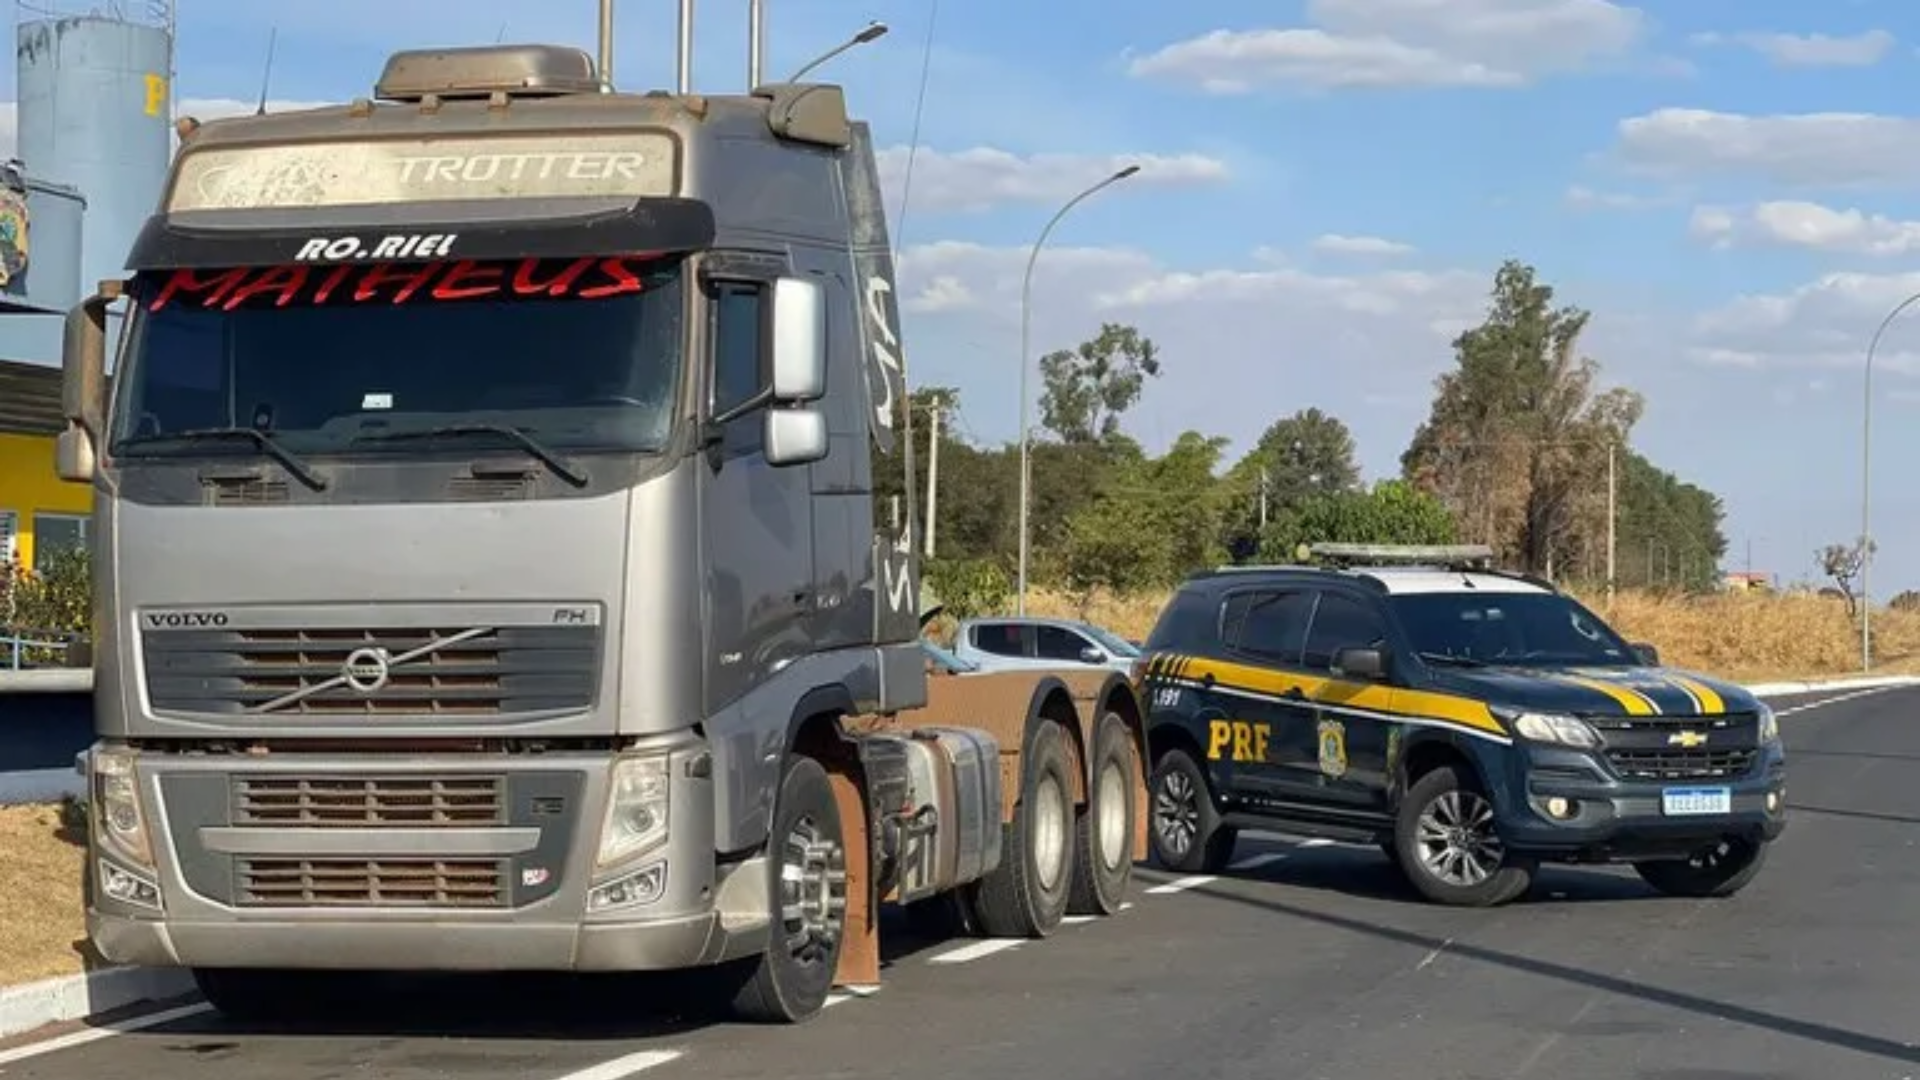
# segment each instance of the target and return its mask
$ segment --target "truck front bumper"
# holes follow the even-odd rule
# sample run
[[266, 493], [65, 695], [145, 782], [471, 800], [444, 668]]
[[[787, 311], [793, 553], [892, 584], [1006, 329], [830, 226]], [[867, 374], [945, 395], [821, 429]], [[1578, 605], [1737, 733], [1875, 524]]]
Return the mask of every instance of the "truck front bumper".
[[[104, 958], [117, 963], [162, 966], [417, 971], [645, 971], [711, 964], [759, 952], [767, 941], [769, 897], [766, 863], [760, 856], [719, 864], [712, 841], [715, 785], [704, 742], [685, 735], [628, 752], [667, 762], [666, 836], [613, 868], [597, 868], [613, 773], [611, 755], [553, 753], [526, 757], [266, 755], [257, 758], [143, 753], [131, 755], [147, 850], [144, 861], [96, 834], [91, 846], [88, 934]], [[422, 797], [444, 812], [420, 815]]]

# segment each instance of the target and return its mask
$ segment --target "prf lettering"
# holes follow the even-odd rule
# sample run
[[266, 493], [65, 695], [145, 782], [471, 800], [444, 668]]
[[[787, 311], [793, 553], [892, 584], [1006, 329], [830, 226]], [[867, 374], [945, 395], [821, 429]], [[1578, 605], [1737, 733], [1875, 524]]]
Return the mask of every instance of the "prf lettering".
[[1207, 755], [1210, 760], [1218, 760], [1229, 753], [1233, 763], [1266, 761], [1270, 735], [1270, 724], [1235, 720], [1215, 719], [1209, 723], [1209, 744]]

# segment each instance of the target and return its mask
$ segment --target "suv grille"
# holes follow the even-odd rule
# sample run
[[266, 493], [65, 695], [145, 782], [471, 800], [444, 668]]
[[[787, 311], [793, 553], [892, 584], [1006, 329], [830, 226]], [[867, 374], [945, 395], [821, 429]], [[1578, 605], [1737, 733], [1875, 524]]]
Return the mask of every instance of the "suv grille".
[[247, 858], [236, 861], [236, 890], [241, 907], [397, 907], [496, 908], [507, 906], [509, 895], [505, 882], [505, 861], [494, 859], [332, 859]]
[[1750, 770], [1758, 751], [1754, 748], [1685, 750], [1660, 748], [1656, 749], [1610, 749], [1606, 755], [1614, 768], [1623, 778], [1669, 780], [1733, 778], [1743, 775]]
[[[249, 712], [312, 716], [498, 715], [589, 707], [596, 690], [601, 634], [599, 626], [530, 626], [464, 630], [396, 628], [328, 630], [308, 629], [177, 631], [144, 635], [142, 646], [151, 703], [156, 710], [225, 714]], [[385, 681], [367, 690], [348, 685], [342, 679], [349, 657], [360, 650], [382, 650], [391, 660]], [[400, 659], [441, 642], [446, 643], [408, 659]]]
[[311, 828], [381, 828], [489, 827], [506, 824], [505, 778], [495, 776], [451, 775], [447, 776], [387, 776], [354, 778], [277, 776], [236, 778], [233, 783], [234, 821], [236, 825]]

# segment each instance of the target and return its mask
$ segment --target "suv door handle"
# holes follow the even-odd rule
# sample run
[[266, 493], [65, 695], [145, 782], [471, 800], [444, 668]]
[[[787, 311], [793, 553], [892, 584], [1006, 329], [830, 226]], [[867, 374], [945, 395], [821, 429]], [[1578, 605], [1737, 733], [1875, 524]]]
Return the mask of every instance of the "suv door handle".
[[1305, 701], [1305, 696], [1304, 691], [1298, 687], [1293, 687], [1284, 692], [1282, 696], [1288, 700], [1299, 701]]

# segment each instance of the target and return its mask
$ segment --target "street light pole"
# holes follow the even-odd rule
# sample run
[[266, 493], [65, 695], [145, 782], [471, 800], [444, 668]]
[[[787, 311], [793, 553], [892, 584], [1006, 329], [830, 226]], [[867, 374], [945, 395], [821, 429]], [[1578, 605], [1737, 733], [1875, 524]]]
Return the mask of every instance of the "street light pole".
[[1021, 303], [1020, 358], [1020, 434], [1019, 533], [1017, 584], [1017, 613], [1024, 617], [1028, 587], [1031, 450], [1031, 402], [1029, 374], [1033, 363], [1030, 353], [1030, 299], [1032, 275], [1039, 254], [1053, 228], [1078, 204], [1101, 190], [1138, 172], [1139, 165], [1129, 165], [1086, 189], [1064, 204], [1046, 224], [1031, 248], [1023, 279]]
[[1916, 292], [1903, 300], [1888, 312], [1876, 329], [1866, 350], [1863, 379], [1861, 543], [1861, 655], [1863, 672], [1871, 671], [1871, 605], [1870, 566], [1873, 555], [1870, 529], [1872, 385], [1873, 359], [1881, 337], [1896, 317], [1910, 306], [1920, 301], [1920, 292]]
[[812, 71], [843, 53], [851, 49], [878, 39], [889, 32], [889, 28], [885, 23], [871, 22], [867, 27], [832, 49], [810, 61], [788, 77], [787, 82], [796, 83]]

